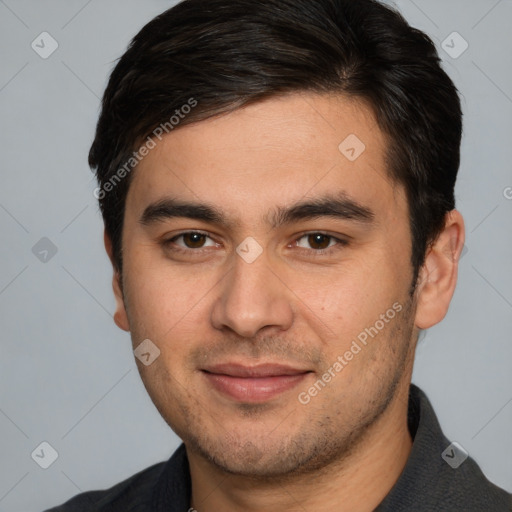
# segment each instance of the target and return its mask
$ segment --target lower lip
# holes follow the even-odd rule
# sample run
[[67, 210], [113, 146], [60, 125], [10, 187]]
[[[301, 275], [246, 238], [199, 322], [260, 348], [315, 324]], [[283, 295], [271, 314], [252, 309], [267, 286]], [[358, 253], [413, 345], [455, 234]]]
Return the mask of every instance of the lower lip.
[[299, 384], [306, 376], [310, 372], [299, 374], [263, 377], [259, 378], [251, 377], [246, 378], [203, 372], [207, 379], [216, 390], [225, 395], [240, 402], [264, 402], [273, 398], [280, 394], [293, 388]]

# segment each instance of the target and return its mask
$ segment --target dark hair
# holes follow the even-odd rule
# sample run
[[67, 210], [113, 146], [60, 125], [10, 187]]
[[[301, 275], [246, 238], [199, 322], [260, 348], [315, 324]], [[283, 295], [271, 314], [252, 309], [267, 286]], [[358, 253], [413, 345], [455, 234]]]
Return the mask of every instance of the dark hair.
[[[96, 170], [99, 186], [98, 198], [107, 233], [112, 240], [115, 264], [122, 271], [122, 232], [125, 203], [131, 176], [130, 169], [138, 163], [134, 153], [146, 137], [154, 137], [156, 128], [164, 122], [167, 131], [277, 95], [300, 91], [339, 93], [365, 101], [371, 106], [379, 126], [389, 142], [386, 155], [387, 171], [394, 181], [403, 184], [407, 195], [412, 239], [412, 264], [415, 281], [429, 246], [442, 230], [446, 213], [455, 208], [454, 187], [459, 164], [462, 127], [462, 113], [457, 89], [442, 68], [435, 46], [426, 34], [409, 26], [400, 13], [374, 0], [184, 0], [151, 21], [136, 35], [112, 72], [103, 100], [95, 138], [89, 154], [89, 165]], [[169, 121], [191, 103], [195, 104], [177, 123]]]

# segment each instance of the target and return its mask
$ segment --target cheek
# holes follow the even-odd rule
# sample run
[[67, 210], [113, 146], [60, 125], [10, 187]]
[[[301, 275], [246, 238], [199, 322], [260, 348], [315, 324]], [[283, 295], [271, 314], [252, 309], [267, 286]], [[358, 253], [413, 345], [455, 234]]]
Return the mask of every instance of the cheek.
[[297, 274], [294, 281], [289, 275], [288, 278], [294, 282], [293, 291], [300, 300], [296, 302], [301, 316], [308, 323], [310, 327], [327, 345], [326, 349], [334, 352], [346, 349], [357, 336], [367, 328], [374, 325], [380, 318], [404, 293], [394, 273], [376, 259], [373, 263], [362, 260], [345, 264], [335, 269], [328, 269], [314, 277], [310, 274]]
[[197, 330], [208, 317], [205, 307], [208, 300], [208, 292], [214, 289], [215, 280], [206, 276], [193, 275], [189, 272], [185, 273], [178, 268], [173, 269], [165, 265], [144, 265], [132, 260], [130, 265], [127, 265], [125, 280], [129, 309], [130, 322], [139, 337], [144, 336], [165, 342], [178, 334], [182, 337]]
[[367, 262], [362, 258], [358, 261], [343, 260], [339, 265], [318, 270], [314, 273], [300, 272], [288, 276], [288, 280], [293, 284], [293, 290], [302, 302], [321, 317], [336, 319], [357, 318], [362, 311], [377, 305], [383, 300], [385, 295], [389, 292], [388, 285], [383, 278], [386, 271], [371, 262]]

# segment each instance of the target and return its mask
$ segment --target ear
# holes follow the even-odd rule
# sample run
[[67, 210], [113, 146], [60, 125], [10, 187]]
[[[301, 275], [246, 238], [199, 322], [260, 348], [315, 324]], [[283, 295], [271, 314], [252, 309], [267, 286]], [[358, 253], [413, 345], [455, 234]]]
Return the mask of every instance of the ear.
[[438, 323], [445, 317], [456, 286], [458, 271], [458, 262], [464, 246], [465, 236], [464, 222], [461, 214], [456, 210], [452, 210], [445, 215], [445, 227], [436, 240], [427, 251], [425, 261], [420, 270], [417, 291], [417, 307], [415, 319], [415, 326], [420, 329], [426, 329]]
[[128, 332], [130, 331], [128, 319], [124, 302], [121, 280], [121, 275], [114, 260], [112, 242], [105, 229], [104, 234], [104, 242], [105, 248], [113, 267], [113, 279], [112, 283], [116, 304], [116, 310], [113, 317], [116, 324], [119, 328]]

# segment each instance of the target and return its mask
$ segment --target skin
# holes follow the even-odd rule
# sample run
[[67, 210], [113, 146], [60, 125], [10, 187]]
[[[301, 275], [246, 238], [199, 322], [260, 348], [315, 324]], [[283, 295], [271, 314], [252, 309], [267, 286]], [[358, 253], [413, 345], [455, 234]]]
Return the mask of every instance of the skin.
[[[412, 247], [407, 202], [403, 188], [386, 175], [384, 157], [387, 140], [377, 126], [372, 111], [362, 102], [340, 96], [303, 93], [269, 99], [229, 114], [184, 126], [170, 133], [138, 165], [127, 197], [123, 235], [123, 272], [121, 277], [114, 264], [115, 322], [131, 334], [134, 349], [147, 337], [160, 349], [160, 356], [148, 367], [137, 361], [145, 387], [161, 414], [186, 445], [192, 480], [192, 504], [199, 512], [228, 511], [371, 511], [381, 502], [401, 474], [412, 445], [406, 422], [408, 393], [418, 332], [441, 321], [448, 308], [457, 280], [457, 261], [464, 243], [464, 223], [458, 210], [447, 213], [445, 228], [429, 250], [412, 300], [409, 294], [413, 272], [410, 261]], [[264, 362], [279, 362], [310, 371], [297, 386], [262, 403], [247, 403], [228, 398], [212, 387], [201, 370], [206, 365], [229, 361], [251, 366]], [[374, 211], [372, 223], [321, 215], [273, 227], [269, 221], [276, 208], [340, 193]], [[186, 218], [161, 218], [143, 224], [140, 219], [147, 206], [166, 197], [217, 207], [229, 224]], [[332, 365], [350, 349], [353, 340], [397, 303], [403, 308], [337, 373]], [[367, 147], [355, 161], [349, 161], [337, 147], [350, 134], [355, 134]], [[235, 250], [248, 237], [255, 238], [263, 252], [249, 264]], [[305, 405], [297, 399], [330, 369], [331, 380]], [[175, 237], [193, 230], [207, 233], [207, 237]], [[106, 248], [112, 260], [111, 240], [105, 235]], [[320, 232], [329, 236], [311, 239], [308, 235]]]

